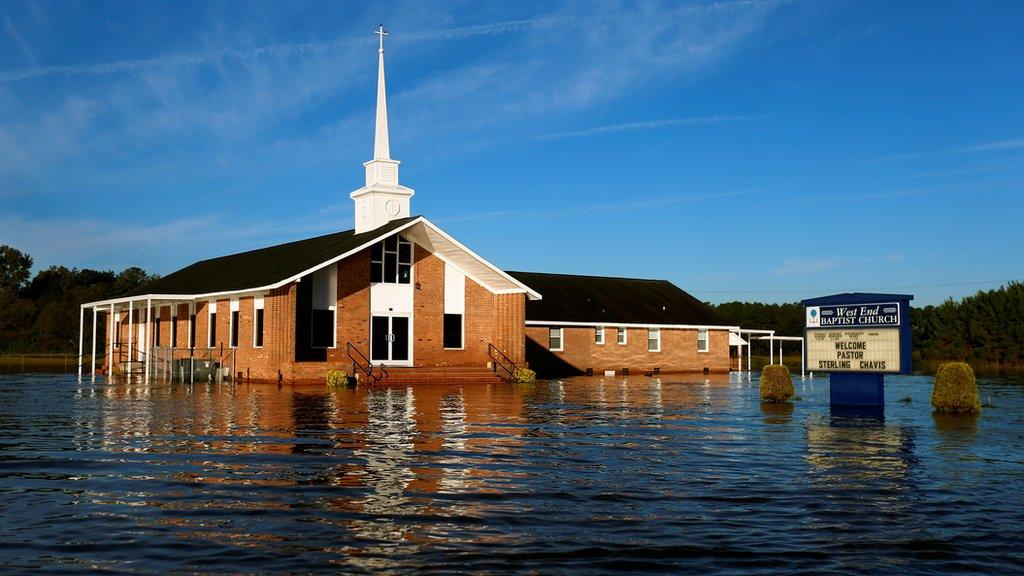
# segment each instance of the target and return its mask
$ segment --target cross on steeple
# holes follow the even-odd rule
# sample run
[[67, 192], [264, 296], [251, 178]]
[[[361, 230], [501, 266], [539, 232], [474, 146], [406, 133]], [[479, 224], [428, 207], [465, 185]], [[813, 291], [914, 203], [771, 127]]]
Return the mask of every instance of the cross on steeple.
[[379, 48], [379, 52], [383, 52], [383, 41], [384, 37], [388, 35], [388, 33], [384, 28], [382, 23], [377, 30], [373, 33], [378, 35], [380, 41]]

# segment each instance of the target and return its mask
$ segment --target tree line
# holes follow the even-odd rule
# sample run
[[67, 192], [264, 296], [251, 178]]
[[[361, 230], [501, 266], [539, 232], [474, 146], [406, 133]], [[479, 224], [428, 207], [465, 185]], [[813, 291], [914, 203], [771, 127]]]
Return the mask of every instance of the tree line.
[[[31, 275], [33, 260], [29, 255], [7, 245], [0, 245], [0, 352], [49, 353], [77, 353], [80, 304], [112, 298], [142, 289], [157, 278], [138, 267], [131, 267], [119, 272], [84, 269], [72, 269], [62, 266], [53, 266]], [[98, 327], [98, 341], [103, 341], [101, 336], [105, 331], [102, 321]]]
[[[911, 307], [912, 332], [915, 362], [924, 363], [958, 360], [989, 367], [1009, 367], [1018, 368], [1024, 366], [1024, 282], [1011, 282], [997, 289], [979, 292], [959, 300], [950, 299], [937, 306]], [[773, 329], [782, 336], [799, 336], [803, 334], [804, 308], [798, 303], [772, 304], [742, 302], [729, 302], [712, 306], [729, 325]]]
[[[33, 261], [30, 256], [10, 246], [2, 245], [0, 249], [0, 352], [60, 353], [77, 351], [79, 308], [82, 303], [117, 297], [142, 289], [158, 278], [137, 267], [127, 268], [120, 273], [53, 266], [31, 275]], [[1024, 367], [1024, 283], [1012, 282], [995, 290], [983, 291], [959, 300], [950, 299], [940, 305], [912, 308], [912, 317], [915, 358], [918, 362], [957, 360], [997, 366]], [[712, 306], [727, 324], [755, 328], [773, 329], [781, 336], [802, 336], [804, 323], [804, 308], [798, 303], [771, 304], [733, 301]], [[100, 324], [98, 334], [104, 333]]]

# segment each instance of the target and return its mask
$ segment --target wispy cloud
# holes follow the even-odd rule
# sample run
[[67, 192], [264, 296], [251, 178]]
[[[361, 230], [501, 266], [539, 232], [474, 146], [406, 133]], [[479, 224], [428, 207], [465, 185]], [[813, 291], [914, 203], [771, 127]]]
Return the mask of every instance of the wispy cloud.
[[543, 140], [599, 136], [607, 134], [626, 131], [649, 130], [680, 126], [741, 122], [765, 118], [765, 116], [749, 115], [733, 115], [731, 116], [717, 116], [682, 118], [673, 118], [598, 126], [578, 130], [552, 133], [539, 136], [536, 138]]
[[888, 155], [863, 160], [867, 163], [873, 163], [893, 161], [921, 159], [949, 157], [975, 154], [979, 153], [1020, 149], [1024, 148], [1024, 137], [1004, 140], [980, 143], [941, 150]]
[[[376, 41], [367, 35], [363, 37], [352, 37], [316, 42], [273, 44], [249, 48], [225, 48], [194, 52], [169, 54], [147, 59], [133, 59], [91, 64], [41, 66], [5, 71], [0, 71], [0, 82], [12, 82], [48, 76], [104, 75], [167, 67], [214, 64], [229, 59], [242, 60], [269, 57], [290, 57], [334, 52], [353, 46], [372, 44]], [[566, 17], [547, 18], [506, 21], [481, 25], [406, 33], [395, 37], [398, 43], [438, 41], [519, 32], [537, 28], [547, 28], [573, 19]], [[16, 33], [14, 38], [27, 50]], [[8, 20], [7, 27], [9, 32], [14, 32]]]

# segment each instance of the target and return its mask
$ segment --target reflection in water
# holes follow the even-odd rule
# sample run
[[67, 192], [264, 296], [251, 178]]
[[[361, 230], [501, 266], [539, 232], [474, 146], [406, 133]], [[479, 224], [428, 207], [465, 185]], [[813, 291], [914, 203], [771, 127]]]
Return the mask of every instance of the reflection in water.
[[129, 572], [506, 572], [698, 571], [702, 572], [947, 572], [954, 556], [964, 571], [1005, 573], [1021, 570], [1024, 464], [1018, 448], [1024, 440], [1024, 386], [989, 385], [1000, 407], [973, 420], [933, 418], [925, 409], [928, 389], [913, 378], [898, 380], [890, 397], [915, 396], [924, 400], [890, 405], [886, 420], [830, 416], [827, 384], [798, 381], [800, 403], [761, 405], [756, 383], [745, 376], [662, 377], [580, 378], [523, 385], [420, 386], [331, 389], [261, 386], [80, 383], [48, 376], [0, 379], [0, 511], [4, 523], [0, 562], [11, 571], [31, 571], [47, 563], [66, 573], [102, 569]]

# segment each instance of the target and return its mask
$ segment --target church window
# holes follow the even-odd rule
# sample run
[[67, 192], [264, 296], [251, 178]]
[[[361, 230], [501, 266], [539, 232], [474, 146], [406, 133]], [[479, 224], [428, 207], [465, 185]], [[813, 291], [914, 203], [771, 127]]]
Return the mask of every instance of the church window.
[[256, 297], [254, 300], [254, 347], [259, 348], [263, 347], [264, 335], [264, 301], [263, 297]]
[[371, 269], [370, 278], [371, 282], [376, 283], [409, 284], [411, 282], [412, 246], [410, 242], [399, 235], [395, 234], [376, 244], [371, 247]]
[[208, 348], [215, 348], [217, 335], [216, 326], [217, 313], [215, 301], [208, 304]]
[[236, 299], [232, 299], [230, 303], [229, 343], [230, 348], [238, 348], [239, 317], [239, 301]]
[[443, 325], [443, 347], [446, 349], [461, 349], [464, 347], [463, 340], [463, 314], [455, 314], [445, 313]]
[[563, 328], [549, 328], [549, 349], [553, 351], [563, 351]]

